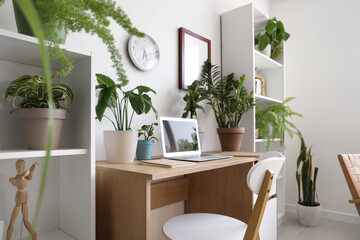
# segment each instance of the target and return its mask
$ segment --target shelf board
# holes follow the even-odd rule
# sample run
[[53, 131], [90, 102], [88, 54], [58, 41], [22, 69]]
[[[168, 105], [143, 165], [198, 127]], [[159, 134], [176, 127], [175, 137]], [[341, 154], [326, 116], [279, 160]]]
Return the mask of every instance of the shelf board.
[[257, 8], [258, 7], [253, 6], [254, 12], [253, 11], [254, 17], [254, 26], [255, 30], [264, 29], [267, 21], [269, 20], [269, 18], [264, 12]]
[[[0, 152], [0, 160], [11, 159], [26, 158], [45, 157], [47, 151], [43, 150], [37, 150], [17, 149], [1, 149]], [[78, 155], [82, 155], [87, 154], [87, 149], [58, 149], [56, 150], [52, 150], [51, 152], [51, 156], [63, 156]]]
[[[255, 143], [261, 143], [265, 142], [265, 139], [255, 139]], [[280, 140], [281, 139], [278, 138], [274, 139], [274, 142], [279, 142]]]
[[[39, 49], [39, 44], [37, 38], [29, 36], [6, 30], [0, 28], [0, 60], [2, 60], [20, 63], [30, 65], [42, 67], [42, 61]], [[90, 52], [87, 53], [73, 49], [67, 48], [67, 52], [72, 58], [75, 62], [80, 61], [92, 55]], [[59, 68], [57, 65], [56, 60], [52, 60], [51, 65], [55, 68]], [[65, 46], [60, 45], [61, 49]]]
[[269, 69], [274, 68], [281, 68], [283, 65], [274, 60], [269, 57], [266, 56], [260, 52], [254, 49], [255, 61], [255, 67], [259, 70]]
[[277, 99], [272, 98], [260, 95], [255, 94], [255, 99], [256, 103], [260, 105], [263, 108], [274, 104], [281, 103], [282, 103], [282, 101]]
[[[58, 229], [50, 232], [46, 232], [38, 235], [38, 240], [50, 240], [48, 239], [55, 240], [75, 240], [75, 238], [74, 238], [62, 231]], [[22, 240], [26, 240], [29, 238], [25, 237], [27, 238], [22, 238]]]

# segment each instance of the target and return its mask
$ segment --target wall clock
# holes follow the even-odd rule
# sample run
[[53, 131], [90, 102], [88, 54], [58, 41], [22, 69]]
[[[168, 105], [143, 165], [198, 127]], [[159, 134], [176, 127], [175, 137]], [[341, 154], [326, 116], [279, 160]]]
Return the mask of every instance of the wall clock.
[[155, 68], [159, 61], [160, 55], [159, 49], [157, 44], [156, 43], [150, 36], [147, 35], [143, 38], [138, 37], [134, 36], [131, 36], [128, 43], [128, 50], [130, 57], [132, 61], [136, 67], [143, 71], [149, 71]]

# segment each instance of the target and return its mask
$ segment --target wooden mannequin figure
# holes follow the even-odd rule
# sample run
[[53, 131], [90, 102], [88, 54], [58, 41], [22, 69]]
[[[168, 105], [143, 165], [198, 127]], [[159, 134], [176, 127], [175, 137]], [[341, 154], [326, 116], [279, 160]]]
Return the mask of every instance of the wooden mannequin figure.
[[28, 219], [28, 208], [27, 203], [28, 199], [27, 186], [28, 181], [32, 180], [33, 173], [35, 169], [40, 163], [36, 162], [31, 166], [30, 170], [25, 170], [25, 161], [20, 159], [16, 161], [16, 169], [18, 174], [13, 178], [8, 179], [12, 185], [18, 189], [15, 198], [15, 202], [16, 204], [13, 210], [9, 224], [7, 232], [6, 240], [10, 240], [13, 233], [14, 224], [19, 212], [21, 206], [22, 208], [24, 225], [31, 235], [33, 240], [37, 240], [37, 233], [33, 231], [32, 227]]

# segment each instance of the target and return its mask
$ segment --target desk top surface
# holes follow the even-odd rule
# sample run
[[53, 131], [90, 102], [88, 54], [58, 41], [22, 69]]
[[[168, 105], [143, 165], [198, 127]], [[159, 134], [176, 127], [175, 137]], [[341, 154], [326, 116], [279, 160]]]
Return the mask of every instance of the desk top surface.
[[96, 169], [109, 172], [115, 174], [129, 175], [135, 177], [139, 177], [151, 180], [163, 179], [166, 178], [179, 176], [188, 174], [210, 170], [220, 168], [241, 164], [257, 161], [261, 153], [247, 152], [222, 152], [218, 154], [222, 154], [231, 155], [235, 157], [224, 159], [201, 162], [198, 162], [194, 165], [175, 168], [167, 168], [156, 166], [143, 165], [138, 162], [140, 161], [134, 161], [133, 163], [125, 164], [111, 164], [106, 160], [96, 162]]

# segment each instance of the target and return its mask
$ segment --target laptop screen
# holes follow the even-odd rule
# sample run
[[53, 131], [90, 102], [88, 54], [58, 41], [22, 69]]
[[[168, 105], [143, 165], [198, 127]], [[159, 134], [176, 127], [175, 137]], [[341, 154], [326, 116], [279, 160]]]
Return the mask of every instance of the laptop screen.
[[164, 153], [175, 153], [182, 152], [180, 153], [192, 152], [196, 151], [196, 153], [200, 151], [198, 139], [197, 125], [196, 120], [185, 119], [181, 119], [162, 118], [161, 121], [162, 140], [163, 142]]

